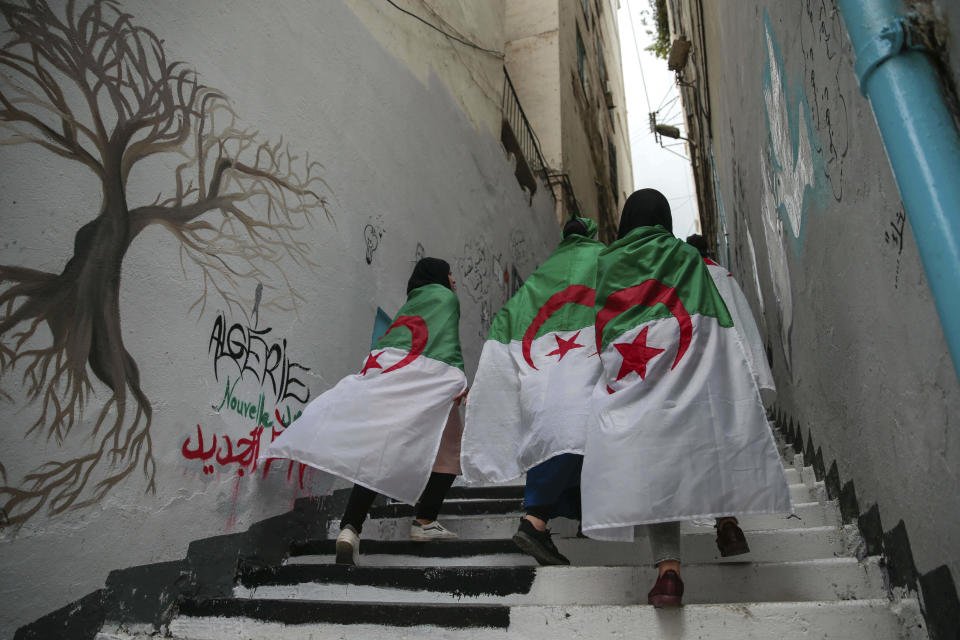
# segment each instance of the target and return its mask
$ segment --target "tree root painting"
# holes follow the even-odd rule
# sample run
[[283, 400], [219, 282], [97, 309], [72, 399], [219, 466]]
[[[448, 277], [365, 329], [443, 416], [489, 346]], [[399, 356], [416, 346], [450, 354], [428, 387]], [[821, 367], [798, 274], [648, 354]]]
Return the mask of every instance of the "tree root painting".
[[[8, 525], [22, 524], [46, 505], [50, 515], [96, 503], [138, 468], [145, 475], [148, 491], [155, 490], [156, 464], [151, 450], [151, 401], [142, 387], [137, 363], [124, 345], [119, 304], [121, 272], [126, 251], [144, 230], [156, 225], [179, 242], [180, 271], [202, 279], [202, 291], [189, 307], [202, 313], [210, 300], [246, 315], [252, 304], [240, 291], [253, 291], [253, 282], [264, 283], [259, 309], [291, 311], [303, 300], [281, 269], [282, 262], [315, 268], [302, 231], [321, 211], [330, 220], [318, 163], [292, 155], [286, 145], [261, 140], [256, 131], [243, 128], [223, 93], [199, 83], [195, 73], [179, 62], [168, 62], [161, 39], [138, 25], [113, 0], [96, 0], [81, 10], [73, 0], [55, 10], [43, 0], [29, 0], [16, 4], [0, 0], [0, 11], [8, 26], [0, 52], [0, 145], [33, 145], [86, 167], [102, 188], [101, 207], [76, 231], [73, 252], [59, 274], [15, 265], [0, 265], [0, 373], [10, 380], [14, 372], [41, 415], [27, 430], [62, 442], [76, 426], [83, 424], [85, 449], [72, 459], [44, 461], [17, 484], [0, 464], [0, 507]], [[127, 180], [136, 164], [158, 153], [172, 159], [168, 192], [145, 204], [128, 201]], [[92, 420], [82, 421], [84, 409], [93, 411]]]

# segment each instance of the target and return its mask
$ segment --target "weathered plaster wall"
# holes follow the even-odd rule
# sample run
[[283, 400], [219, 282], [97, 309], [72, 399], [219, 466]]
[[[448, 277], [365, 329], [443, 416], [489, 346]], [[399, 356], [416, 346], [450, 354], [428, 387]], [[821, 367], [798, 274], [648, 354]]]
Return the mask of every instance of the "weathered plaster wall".
[[485, 126], [489, 132], [498, 136], [500, 131], [504, 31], [505, 25], [505, 0], [486, 0], [482, 2], [446, 2], [434, 0], [398, 0], [396, 4], [462, 40], [472, 43], [488, 51], [473, 48], [453, 40], [385, 2], [371, 2], [367, 0], [348, 0], [348, 4], [383, 47], [405, 62], [425, 85], [434, 77], [438, 77], [477, 126]]
[[[766, 331], [779, 390], [778, 404], [822, 447], [825, 461], [836, 459], [841, 478], [854, 480], [861, 510], [878, 503], [885, 530], [904, 520], [918, 570], [922, 574], [946, 563], [956, 581], [960, 571], [960, 390], [914, 242], [869, 104], [860, 93], [852, 68], [853, 58], [843, 24], [831, 0], [775, 1], [703, 4], [710, 92], [717, 207], [725, 212], [731, 264]], [[943, 1], [938, 8], [956, 20], [957, 6]]]
[[[552, 171], [567, 173], [583, 214], [599, 220], [602, 195], [607, 219], [601, 225], [601, 239], [614, 228], [624, 199], [632, 190], [632, 163], [630, 156], [616, 14], [610, 3], [593, 1], [587, 4], [587, 14], [579, 0], [508, 0], [506, 11], [506, 64], [525, 112], [540, 142], [545, 159]], [[602, 51], [614, 108], [612, 122], [605, 98], [597, 42]], [[580, 86], [578, 70], [577, 33], [579, 28], [585, 51], [586, 90]], [[611, 185], [610, 143], [617, 161], [617, 185]]]
[[[633, 184], [632, 155], [630, 147], [630, 135], [627, 121], [626, 98], [622, 69], [621, 48], [616, 2], [606, 3], [598, 2], [594, 5], [600, 8], [598, 20], [603, 22], [601, 43], [606, 66], [608, 71], [607, 76], [614, 107], [613, 120], [611, 124], [612, 140], [616, 148], [618, 175], [618, 184], [614, 185], [615, 199], [614, 207], [617, 220], [625, 200], [635, 188]], [[609, 113], [602, 116], [609, 118]]]
[[522, 1], [510, 0], [506, 8], [506, 66], [514, 83], [520, 102], [531, 125], [538, 138], [545, 161], [552, 168], [562, 166], [562, 140], [560, 134], [561, 110], [559, 54], [559, 6], [557, 0], [530, 0]]
[[[563, 169], [569, 176], [575, 194], [583, 210], [600, 223], [600, 239], [606, 241], [613, 240], [622, 202], [616, 201], [620, 193], [632, 191], [632, 172], [619, 171], [619, 182], [628, 188], [611, 187], [609, 173], [608, 140], [620, 147], [627, 146], [629, 138], [623, 126], [613, 131], [609, 122], [600, 75], [596, 40], [598, 30], [610, 22], [596, 16], [597, 3], [588, 3], [588, 16], [583, 10], [581, 2], [577, 0], [560, 0], [559, 43], [560, 83], [561, 105], [560, 136], [563, 143]], [[584, 62], [586, 82], [582, 85], [579, 77], [577, 36], [579, 32], [586, 52]], [[619, 101], [620, 108], [625, 110], [625, 101]], [[614, 61], [607, 57], [608, 68]], [[622, 169], [631, 170], [629, 164]], [[619, 67], [619, 56], [615, 60]]]
[[[278, 4], [239, 0], [228, 5], [159, 3], [129, 0], [119, 6], [161, 41], [169, 61], [180, 60], [224, 96], [202, 104], [222, 106], [213, 122], [207, 119], [199, 139], [223, 144], [227, 155], [236, 158], [241, 129], [255, 142], [224, 175], [219, 196], [239, 195], [226, 212], [192, 205], [213, 195], [196, 193], [187, 182], [212, 184], [217, 145], [209, 146], [205, 174], [186, 164], [178, 202], [166, 201], [177, 194], [176, 168], [196, 155], [198, 132], [133, 166], [119, 212], [149, 205], [171, 208], [182, 204], [179, 217], [148, 209], [164, 219], [136, 234], [124, 253], [124, 236], [76, 235], [104, 206], [108, 191], [90, 168], [32, 143], [0, 147], [1, 296], [35, 281], [54, 282], [76, 250], [100, 246], [115, 250], [87, 266], [114, 266], [106, 275], [53, 289], [34, 288], [0, 311], [0, 323], [26, 304], [41, 309], [18, 323], [2, 324], [3, 363], [0, 402], [5, 419], [0, 441], [3, 520], [0, 524], [0, 637], [11, 637], [16, 628], [101, 586], [111, 569], [182, 558], [190, 540], [244, 530], [251, 523], [288, 510], [296, 497], [328, 491], [331, 478], [306, 470], [276, 462], [269, 472], [253, 463], [257, 438], [268, 439], [279, 415], [285, 422], [339, 378], [358, 369], [369, 346], [378, 306], [391, 315], [402, 305], [406, 279], [418, 255], [442, 256], [452, 264], [462, 306], [461, 335], [470, 378], [491, 319], [520, 277], [527, 277], [560, 238], [547, 188], [539, 189], [531, 201], [518, 185], [498, 139], [473, 119], [443, 83], [389, 54], [346, 3], [297, 1]], [[82, 411], [61, 385], [30, 399], [30, 355], [12, 365], [11, 357], [36, 349], [54, 352], [51, 330], [62, 336], [94, 325], [109, 296], [90, 284], [119, 277], [117, 312], [120, 329], [108, 346], [93, 344], [101, 371], [113, 372], [111, 356], [129, 351], [126, 372], [134, 362], [150, 420], [135, 422], [135, 406], [128, 377], [124, 416], [110, 404], [99, 432], [93, 428], [102, 409], [114, 396], [81, 351], [78, 371], [91, 381]], [[28, 475], [48, 461], [76, 462], [81, 473], [32, 482]], [[292, 193], [308, 156], [318, 180], [308, 185], [315, 197]], [[104, 456], [95, 465], [83, 460], [115, 426], [118, 440], [107, 438]], [[42, 312], [58, 324], [37, 323], [36, 333], [20, 346], [17, 336]], [[73, 425], [52, 418], [57, 407], [78, 408]], [[65, 88], [65, 99], [80, 114], [79, 93]], [[104, 125], [111, 128], [117, 116], [105, 98]], [[98, 484], [130, 466], [130, 472], [108, 488]], [[12, 504], [18, 489], [34, 490], [31, 499]], [[228, 128], [227, 105], [236, 113], [236, 128]], [[15, 82], [5, 79], [0, 88], [8, 96]], [[114, 23], [117, 16], [105, 7], [103, 19]], [[55, 400], [41, 416], [45, 396]], [[278, 164], [264, 163], [270, 151]]]

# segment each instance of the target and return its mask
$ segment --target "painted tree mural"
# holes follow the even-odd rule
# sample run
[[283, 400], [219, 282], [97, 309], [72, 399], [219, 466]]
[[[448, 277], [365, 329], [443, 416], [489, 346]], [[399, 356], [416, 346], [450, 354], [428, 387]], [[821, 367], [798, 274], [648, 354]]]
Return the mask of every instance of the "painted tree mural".
[[[211, 297], [231, 310], [246, 314], [251, 302], [241, 291], [252, 293], [257, 283], [264, 283], [261, 309], [294, 310], [301, 299], [281, 269], [283, 263], [314, 267], [301, 231], [321, 212], [330, 219], [317, 162], [293, 156], [285, 145], [261, 140], [256, 131], [242, 127], [223, 93], [199, 83], [196, 74], [182, 63], [168, 61], [161, 39], [138, 24], [113, 0], [95, 0], [81, 10], [73, 0], [53, 8], [44, 0], [0, 1], [0, 11], [8, 27], [0, 51], [0, 144], [36, 146], [85, 167], [102, 188], [101, 207], [76, 231], [73, 251], [58, 274], [15, 265], [0, 265], [0, 374], [23, 385], [40, 415], [28, 431], [61, 441], [82, 424], [87, 448], [71, 459], [45, 461], [16, 484], [0, 466], [0, 502], [10, 525], [24, 522], [45, 506], [52, 515], [94, 503], [138, 468], [146, 475], [148, 490], [155, 490], [156, 465], [151, 448], [152, 404], [141, 384], [138, 366], [124, 344], [119, 299], [122, 267], [127, 250], [145, 229], [156, 226], [170, 233], [179, 243], [180, 264], [170, 266], [189, 278], [202, 277], [202, 292], [189, 308], [202, 312]], [[128, 196], [128, 179], [139, 162], [160, 155], [175, 160], [148, 165], [169, 167], [169, 190], [151, 202], [134, 203]]]

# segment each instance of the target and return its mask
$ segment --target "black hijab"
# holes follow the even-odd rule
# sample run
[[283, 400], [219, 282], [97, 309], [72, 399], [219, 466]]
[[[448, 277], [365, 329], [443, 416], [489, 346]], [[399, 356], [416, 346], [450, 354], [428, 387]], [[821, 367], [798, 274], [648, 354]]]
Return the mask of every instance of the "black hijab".
[[576, 234], [589, 237], [588, 230], [586, 225], [580, 217], [573, 217], [563, 226], [562, 236], [565, 240], [568, 236]]
[[407, 294], [416, 288], [430, 284], [440, 284], [451, 289], [448, 276], [450, 273], [450, 266], [445, 260], [429, 257], [425, 257], [418, 261], [407, 283]]
[[698, 234], [692, 234], [686, 238], [686, 242], [697, 249], [702, 257], [709, 257], [709, 249], [705, 238]]
[[622, 211], [618, 233], [618, 238], [622, 238], [635, 228], [646, 226], [662, 225], [672, 233], [672, 217], [669, 202], [660, 192], [654, 189], [643, 189], [633, 193], [626, 201]]

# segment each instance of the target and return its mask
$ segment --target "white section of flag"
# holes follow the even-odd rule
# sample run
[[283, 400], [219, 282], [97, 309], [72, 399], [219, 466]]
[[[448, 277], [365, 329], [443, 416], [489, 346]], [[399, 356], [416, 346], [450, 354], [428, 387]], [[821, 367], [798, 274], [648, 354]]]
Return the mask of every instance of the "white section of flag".
[[[745, 353], [734, 331], [720, 326], [716, 318], [693, 315], [693, 340], [677, 367], [673, 369], [680, 328], [675, 318], [654, 320], [630, 330], [610, 343], [603, 352], [604, 378], [596, 387], [592, 396], [597, 422], [588, 433], [581, 482], [584, 533], [594, 539], [632, 541], [635, 525], [691, 519], [764, 513], [786, 513], [792, 510], [786, 478]], [[623, 359], [614, 345], [630, 343], [647, 327], [647, 344], [652, 347], [672, 346], [649, 360], [644, 380], [634, 372], [615, 382]], [[611, 395], [607, 390], [608, 383], [617, 391]]]
[[333, 474], [408, 504], [415, 504], [427, 482], [438, 451], [443, 430], [448, 418], [453, 398], [466, 388], [466, 378], [462, 371], [445, 363], [421, 356], [402, 368], [388, 373], [382, 372], [406, 356], [407, 351], [387, 347], [377, 359], [382, 368], [347, 376], [308, 405], [301, 416], [261, 453], [260, 458], [285, 458], [294, 460]]
[[[583, 453], [591, 412], [590, 395], [600, 375], [601, 363], [596, 353], [594, 328], [589, 326], [582, 329], [548, 333], [532, 341], [531, 358], [537, 369], [532, 369], [523, 357], [521, 340], [507, 344], [491, 340], [485, 343], [475, 379], [468, 397], [465, 428], [461, 451], [461, 464], [465, 479], [470, 482], [484, 481], [499, 482], [516, 478], [537, 464], [562, 453]], [[569, 349], [563, 356], [549, 354], [560, 349], [557, 335], [563, 340], [575, 339], [582, 347]]]
[[772, 406], [776, 397], [776, 388], [766, 355], [765, 349], [751, 309], [748, 302], [735, 278], [723, 266], [707, 264], [708, 270], [734, 322], [734, 327], [742, 341], [749, 366], [759, 388], [765, 406]]

